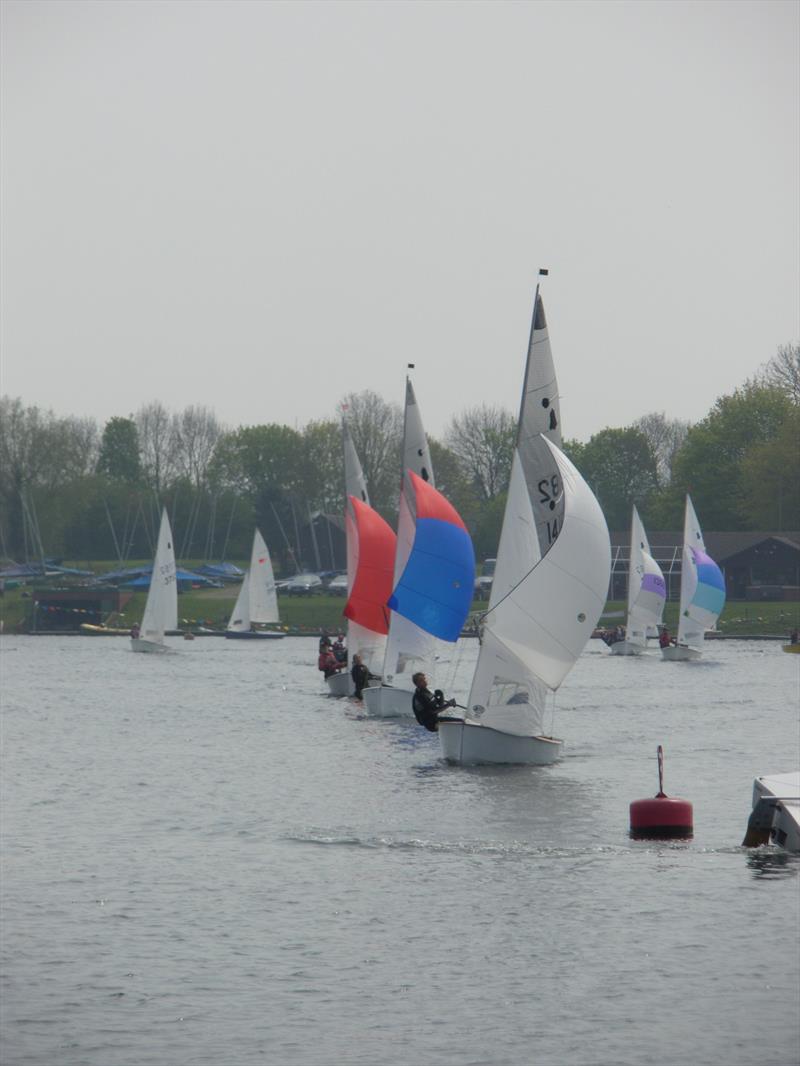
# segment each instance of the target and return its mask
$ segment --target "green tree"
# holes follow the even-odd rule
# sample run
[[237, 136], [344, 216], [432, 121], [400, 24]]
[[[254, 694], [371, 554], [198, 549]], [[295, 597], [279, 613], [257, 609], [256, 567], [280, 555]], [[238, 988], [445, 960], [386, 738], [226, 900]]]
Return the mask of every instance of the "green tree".
[[114, 416], [106, 424], [103, 431], [96, 471], [112, 480], [134, 484], [142, 481], [142, 470], [139, 447], [138, 427], [133, 419]]
[[464, 475], [472, 485], [478, 497], [486, 502], [507, 490], [517, 429], [517, 419], [509, 412], [501, 408], [485, 405], [469, 409], [452, 420], [445, 436], [445, 442], [457, 459]]
[[740, 474], [742, 513], [751, 528], [761, 530], [800, 530], [800, 407], [794, 407], [787, 415], [773, 439], [751, 446], [742, 459]]
[[800, 343], [780, 345], [774, 357], [767, 363], [757, 378], [757, 383], [779, 389], [796, 405], [800, 405]]
[[668, 501], [675, 528], [681, 528], [684, 494], [689, 492], [705, 529], [733, 531], [757, 527], [762, 523], [758, 511], [744, 491], [743, 478], [743, 461], [751, 449], [774, 441], [792, 409], [792, 402], [783, 391], [775, 387], [749, 383], [732, 394], [718, 399], [708, 416], [690, 429], [685, 442], [675, 458]]
[[403, 429], [403, 417], [399, 406], [385, 401], [373, 391], [366, 390], [358, 393], [350, 393], [343, 397], [341, 408], [346, 411], [348, 425], [365, 477], [372, 506], [384, 515], [396, 510], [400, 476], [400, 453]]
[[344, 471], [342, 433], [340, 426], [332, 420], [309, 422], [302, 431], [302, 456], [300, 493], [314, 511], [320, 511], [327, 514], [344, 514]]
[[610, 530], [622, 530], [630, 525], [631, 505], [644, 506], [657, 487], [656, 462], [648, 441], [641, 431], [633, 427], [623, 429], [607, 428], [596, 434], [582, 447], [576, 464], [598, 498]]
[[428, 441], [437, 490], [455, 507], [468, 529], [472, 531], [476, 525], [481, 505], [473, 486], [464, 474], [462, 464], [452, 450], [434, 438], [429, 437]]

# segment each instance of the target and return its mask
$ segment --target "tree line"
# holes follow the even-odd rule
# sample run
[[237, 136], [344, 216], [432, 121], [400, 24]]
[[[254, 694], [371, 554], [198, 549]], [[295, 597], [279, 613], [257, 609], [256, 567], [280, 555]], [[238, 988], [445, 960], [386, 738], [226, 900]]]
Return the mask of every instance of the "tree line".
[[[112, 416], [102, 428], [90, 418], [61, 417], [8, 396], [0, 398], [0, 548], [4, 557], [20, 562], [52, 557], [78, 561], [142, 559], [152, 555], [161, 506], [168, 506], [179, 558], [212, 561], [247, 557], [254, 526], [259, 525], [281, 570], [288, 573], [313, 563], [298, 557], [299, 531], [315, 513], [342, 514], [343, 474], [340, 417], [310, 422], [300, 430], [277, 424], [225, 428], [208, 408], [191, 406], [176, 414], [154, 401], [128, 417]], [[800, 530], [800, 345], [783, 345], [769, 362], [732, 394], [719, 397], [704, 419], [693, 425], [652, 412], [629, 426], [604, 429], [585, 442], [566, 440], [563, 448], [596, 492], [611, 530], [627, 530], [634, 502], [649, 530], [681, 530], [684, 494], [689, 490], [707, 531]], [[496, 554], [516, 430], [516, 417], [508, 410], [483, 404], [454, 417], [440, 440], [429, 440], [437, 485], [458, 509], [472, 534], [478, 559]], [[341, 404], [363, 466], [373, 504], [391, 524], [396, 516], [403, 411], [369, 390], [344, 396]]]

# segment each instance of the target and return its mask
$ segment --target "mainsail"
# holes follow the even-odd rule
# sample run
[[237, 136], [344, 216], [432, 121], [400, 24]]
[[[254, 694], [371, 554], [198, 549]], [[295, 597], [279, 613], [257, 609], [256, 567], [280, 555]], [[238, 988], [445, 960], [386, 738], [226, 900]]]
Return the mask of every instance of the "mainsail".
[[702, 532], [690, 496], [686, 495], [686, 501], [681, 581], [680, 614], [678, 634], [678, 645], [685, 645], [698, 651], [702, 649], [705, 630], [713, 628], [724, 606], [725, 600], [725, 585], [723, 576], [717, 564], [706, 553]]
[[177, 629], [177, 591], [176, 568], [172, 534], [166, 508], [163, 508], [157, 545], [146, 604], [141, 626], [140, 636], [143, 640], [163, 644], [165, 631]]
[[635, 505], [632, 512], [631, 537], [628, 588], [628, 604], [625, 641], [642, 648], [646, 647], [648, 627], [659, 625], [662, 618], [666, 595], [666, 586], [661, 568], [652, 556], [648, 539]]
[[484, 619], [482, 643], [467, 706], [480, 716], [481, 723], [515, 735], [541, 734], [546, 692], [559, 686], [590, 637], [606, 599], [610, 569], [610, 545], [606, 523], [593, 493], [568, 458], [560, 451], [561, 433], [558, 391], [543, 302], [537, 286], [519, 416], [517, 438], [489, 607]]
[[[484, 624], [483, 640], [468, 702], [469, 709], [480, 715], [482, 724], [519, 735], [536, 735], [541, 732], [546, 690], [557, 690], [588, 641], [605, 604], [610, 570], [610, 545], [606, 524], [597, 500], [576, 468], [554, 444], [540, 436], [515, 453], [492, 596]], [[548, 520], [536, 520], [544, 492], [539, 486], [546, 483]]]
[[[407, 378], [406, 389], [402, 456], [403, 460], [393, 586], [397, 586], [412, 550], [415, 532], [415, 514], [408, 474], [412, 472], [433, 488], [435, 484], [429, 448], [411, 381]], [[383, 682], [412, 689], [411, 674], [417, 670], [430, 670], [436, 655], [436, 642], [434, 637], [410, 619], [392, 610], [383, 668]]]
[[229, 631], [249, 631], [253, 623], [275, 623], [279, 621], [279, 615], [276, 586], [270, 555], [260, 530], [256, 529], [254, 535], [249, 569], [243, 579], [234, 609], [227, 627]]

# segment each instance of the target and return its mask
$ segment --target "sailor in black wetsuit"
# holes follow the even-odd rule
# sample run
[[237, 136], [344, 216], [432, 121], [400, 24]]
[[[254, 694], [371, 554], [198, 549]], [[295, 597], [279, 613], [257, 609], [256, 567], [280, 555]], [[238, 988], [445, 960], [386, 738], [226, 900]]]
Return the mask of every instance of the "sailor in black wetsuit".
[[378, 676], [371, 673], [365, 664], [363, 664], [362, 657], [358, 654], [354, 654], [353, 659], [353, 665], [350, 672], [354, 685], [354, 695], [357, 700], [361, 700], [363, 689], [368, 686], [369, 680], [379, 680]]
[[432, 693], [427, 686], [427, 678], [423, 672], [418, 672], [413, 675], [412, 680], [415, 686], [412, 702], [413, 709], [416, 720], [429, 731], [434, 732], [438, 731], [439, 711], [457, 705], [454, 699], [445, 702], [443, 694], [439, 689]]

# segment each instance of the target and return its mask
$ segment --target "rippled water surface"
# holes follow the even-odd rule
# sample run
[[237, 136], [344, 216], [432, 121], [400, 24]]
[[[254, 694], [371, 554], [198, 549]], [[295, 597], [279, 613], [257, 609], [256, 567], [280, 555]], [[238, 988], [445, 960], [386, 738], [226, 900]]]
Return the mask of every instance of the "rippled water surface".
[[[316, 641], [298, 638], [254, 644], [207, 638], [175, 643], [172, 657], [133, 656], [125, 639], [5, 637], [0, 640], [3, 681], [2, 868], [2, 1066], [212, 1066], [362, 1064], [369, 1066], [638, 1064], [795, 1064], [800, 1056], [798, 861], [767, 849], [741, 850], [755, 775], [798, 767], [798, 658], [782, 654], [778, 643], [714, 642], [697, 665], [612, 657], [593, 641], [559, 693], [553, 724], [566, 743], [563, 761], [550, 768], [454, 768], [441, 763], [437, 738], [409, 722], [363, 720], [352, 702], [325, 698], [316, 668]], [[666, 748], [665, 789], [694, 804], [695, 838], [686, 844], [634, 842], [628, 838], [628, 803], [657, 792], [656, 744]], [[438, 669], [436, 684], [464, 698], [478, 647], [469, 641]]]

